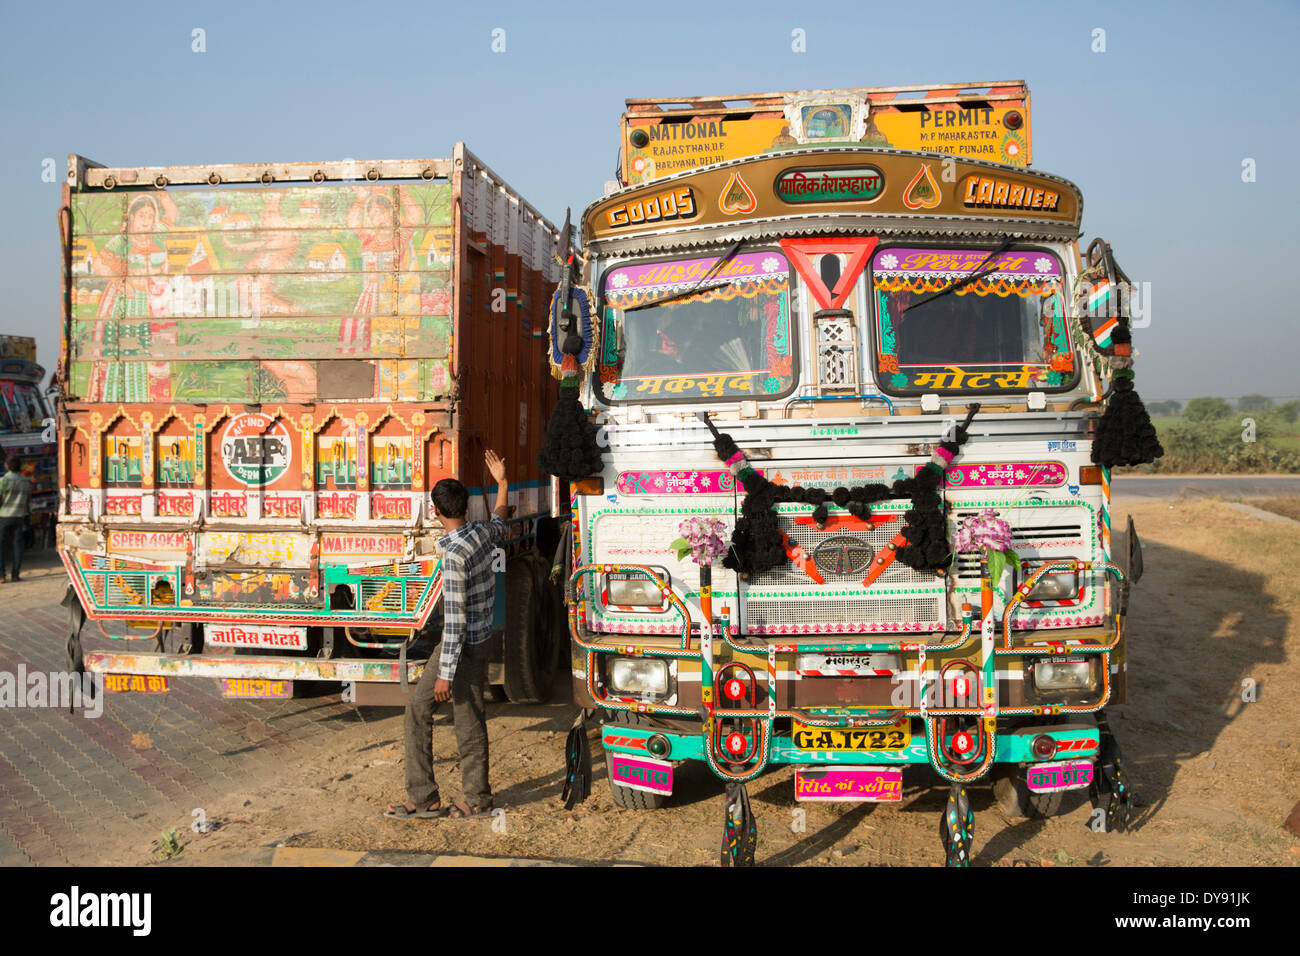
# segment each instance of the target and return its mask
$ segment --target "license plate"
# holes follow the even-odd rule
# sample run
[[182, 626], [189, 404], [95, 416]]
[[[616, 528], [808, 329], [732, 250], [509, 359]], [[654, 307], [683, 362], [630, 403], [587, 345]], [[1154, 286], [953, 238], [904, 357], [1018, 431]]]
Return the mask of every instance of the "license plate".
[[169, 678], [156, 675], [104, 674], [104, 688], [106, 692], [115, 693], [167, 693], [169, 689]]
[[634, 757], [618, 754], [611, 754], [611, 765], [614, 782], [626, 787], [658, 794], [670, 795], [672, 791], [673, 764], [649, 758]]
[[849, 802], [893, 802], [902, 800], [902, 768], [855, 767], [851, 768], [795, 768], [795, 796], [797, 801]]
[[794, 720], [792, 728], [792, 743], [795, 748], [810, 751], [836, 751], [840, 752], [871, 751], [893, 751], [905, 749], [911, 742], [910, 718], [902, 717], [891, 726], [868, 728], [830, 728], [810, 726]]
[[1094, 771], [1092, 763], [1084, 762], [1061, 761], [1052, 763], [1030, 764], [1026, 771], [1026, 782], [1029, 790], [1038, 793], [1046, 793], [1084, 788], [1091, 784]]
[[254, 678], [222, 678], [221, 683], [222, 697], [240, 699], [292, 699], [293, 685], [292, 680], [277, 680]]
[[302, 650], [306, 648], [306, 627], [282, 627], [259, 625], [243, 625], [221, 624], [208, 626], [205, 630], [204, 640], [205, 644], [219, 647], [240, 648], [256, 648], [282, 650]]
[[891, 653], [872, 652], [843, 654], [827, 653], [799, 653], [797, 670], [800, 676], [811, 677], [895, 676], [901, 671], [899, 655]]

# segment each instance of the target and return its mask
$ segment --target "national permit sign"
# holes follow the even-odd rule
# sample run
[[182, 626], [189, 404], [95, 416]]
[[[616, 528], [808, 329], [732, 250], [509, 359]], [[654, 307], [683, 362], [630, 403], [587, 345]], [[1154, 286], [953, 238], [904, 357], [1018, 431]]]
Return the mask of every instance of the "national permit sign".
[[282, 422], [260, 413], [244, 413], [233, 417], [226, 425], [220, 438], [220, 453], [227, 473], [239, 483], [250, 486], [264, 486], [272, 484], [287, 471], [291, 463], [293, 446], [288, 431]]

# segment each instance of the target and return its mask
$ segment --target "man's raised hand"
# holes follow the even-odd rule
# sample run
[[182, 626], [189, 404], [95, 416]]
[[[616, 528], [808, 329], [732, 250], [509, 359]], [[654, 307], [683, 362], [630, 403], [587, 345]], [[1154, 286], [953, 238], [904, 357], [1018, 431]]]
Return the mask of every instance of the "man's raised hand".
[[507, 477], [506, 464], [505, 460], [498, 456], [495, 451], [488, 449], [485, 453], [485, 463], [493, 479], [499, 484], [505, 482]]

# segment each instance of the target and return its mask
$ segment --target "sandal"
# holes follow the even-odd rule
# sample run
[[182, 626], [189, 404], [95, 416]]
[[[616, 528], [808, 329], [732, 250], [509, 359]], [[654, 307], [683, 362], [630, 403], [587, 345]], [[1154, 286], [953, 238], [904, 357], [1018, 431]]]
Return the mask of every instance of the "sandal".
[[446, 815], [447, 819], [469, 819], [490, 817], [495, 810], [491, 803], [483, 805], [454, 804], [450, 807]]
[[430, 805], [428, 808], [422, 810], [415, 808], [413, 804], [409, 806], [401, 803], [389, 806], [382, 814], [386, 817], [400, 819], [420, 819], [441, 818], [449, 816], [452, 808], [448, 807]]

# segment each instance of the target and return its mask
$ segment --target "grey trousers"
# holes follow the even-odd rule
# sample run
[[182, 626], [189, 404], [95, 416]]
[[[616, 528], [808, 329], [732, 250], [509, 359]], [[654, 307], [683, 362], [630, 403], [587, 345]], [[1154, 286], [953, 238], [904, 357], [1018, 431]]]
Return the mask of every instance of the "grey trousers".
[[[462, 772], [462, 783], [465, 799], [474, 805], [491, 805], [491, 793], [488, 780], [488, 736], [484, 700], [487, 660], [487, 643], [464, 645], [452, 684], [452, 713]], [[427, 806], [439, 796], [433, 765], [432, 731], [433, 717], [440, 705], [434, 698], [438, 658], [434, 653], [411, 693], [405, 712], [405, 771], [408, 800], [419, 808]]]

